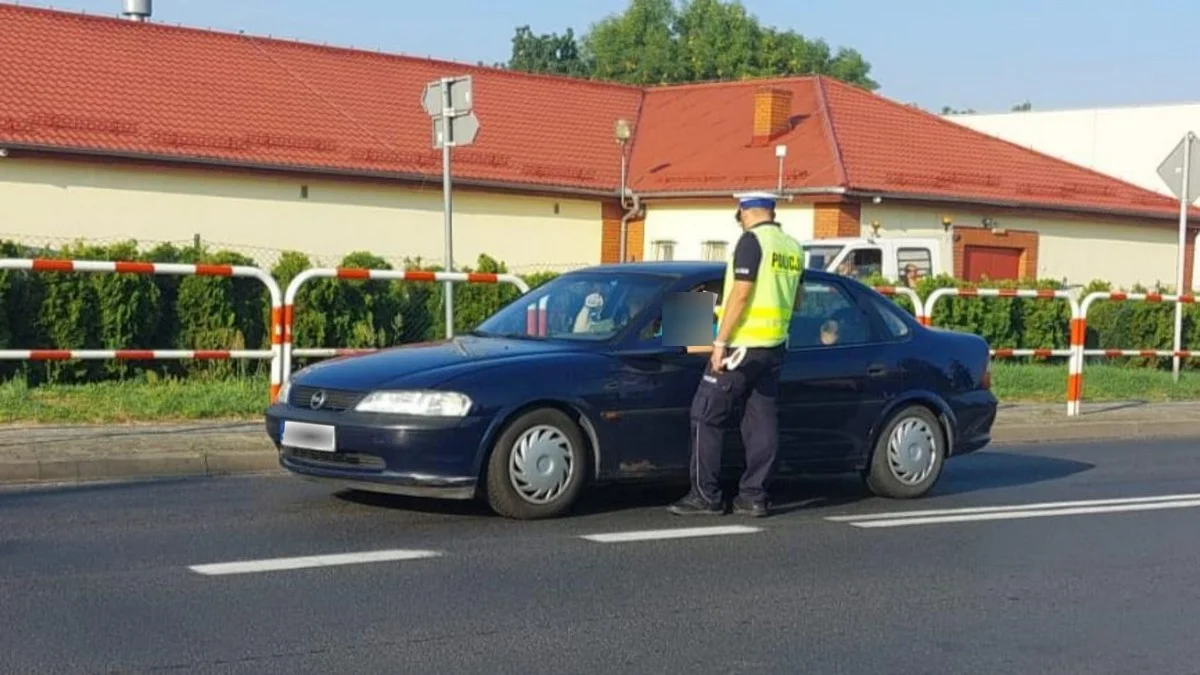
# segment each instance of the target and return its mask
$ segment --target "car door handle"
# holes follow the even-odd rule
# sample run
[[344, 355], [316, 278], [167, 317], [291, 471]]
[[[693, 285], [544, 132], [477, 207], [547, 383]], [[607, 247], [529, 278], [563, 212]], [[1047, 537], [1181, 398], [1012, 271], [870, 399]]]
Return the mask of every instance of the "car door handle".
[[869, 377], [880, 377], [885, 375], [890, 371], [885, 365], [879, 364], [875, 364], [868, 367], [867, 373]]

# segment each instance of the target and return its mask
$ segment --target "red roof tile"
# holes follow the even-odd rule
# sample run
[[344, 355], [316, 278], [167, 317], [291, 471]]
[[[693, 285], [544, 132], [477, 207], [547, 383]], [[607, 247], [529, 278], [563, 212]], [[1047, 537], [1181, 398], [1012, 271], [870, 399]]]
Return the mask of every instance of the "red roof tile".
[[481, 129], [476, 144], [455, 151], [455, 177], [461, 179], [614, 191], [619, 183], [620, 153], [613, 137], [613, 123], [620, 117], [635, 119], [643, 94], [640, 88], [524, 74], [415, 58], [0, 4], [3, 46], [0, 50], [0, 139], [6, 143], [341, 171], [394, 172], [441, 176], [441, 155], [432, 149], [431, 123], [419, 103], [426, 83], [447, 75], [472, 74]]
[[958, 200], [968, 197], [985, 201], [1043, 205], [1048, 207], [1179, 214], [1178, 200], [974, 130], [942, 118], [828, 78], [819, 78], [816, 85], [823, 89], [849, 184], [856, 191], [917, 195]]
[[[777, 175], [776, 143], [786, 144], [785, 187], [836, 189], [901, 196], [1141, 213], [1167, 217], [1178, 212], [1175, 200], [1007, 142], [827, 78], [815, 77], [674, 86], [646, 89], [294, 42], [0, 4], [0, 143], [11, 148], [24, 147], [320, 171], [404, 175], [434, 182], [441, 176], [440, 154], [431, 148], [431, 123], [419, 104], [426, 83], [446, 75], [473, 74], [481, 129], [476, 144], [455, 151], [455, 180], [617, 193], [621, 159], [612, 126], [622, 116], [635, 124], [629, 167], [629, 187], [643, 194], [724, 194], [741, 189], [774, 187]], [[752, 144], [755, 92], [764, 85], [792, 92], [792, 127], [766, 144]]]
[[[774, 149], [776, 144], [786, 144], [789, 148], [784, 167], [785, 187], [840, 186], [836, 158], [828, 136], [827, 115], [809, 78], [673, 86], [648, 89], [639, 122], [630, 165], [631, 184], [639, 191], [649, 193], [693, 191], [726, 192], [731, 190], [775, 188], [778, 176], [778, 162]], [[755, 91], [767, 85], [792, 92], [793, 128], [762, 147], [751, 146]]]

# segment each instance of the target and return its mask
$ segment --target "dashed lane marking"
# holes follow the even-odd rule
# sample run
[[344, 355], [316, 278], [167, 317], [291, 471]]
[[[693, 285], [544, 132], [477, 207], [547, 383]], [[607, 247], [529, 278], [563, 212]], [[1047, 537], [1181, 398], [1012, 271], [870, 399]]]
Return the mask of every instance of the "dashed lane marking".
[[249, 560], [188, 566], [191, 571], [210, 576], [255, 573], [343, 565], [413, 560], [437, 557], [443, 555], [439, 551], [392, 549], [360, 552], [271, 559]]
[[695, 537], [718, 536], [761, 532], [761, 528], [737, 525], [727, 526], [699, 527], [617, 532], [587, 535], [581, 535], [580, 538], [598, 543], [619, 543], [639, 541], [662, 540]]
[[883, 528], [952, 523], [1111, 513], [1200, 507], [1200, 493], [1078, 501], [1048, 502], [1018, 505], [929, 510], [836, 516], [825, 517], [827, 521], [844, 523], [861, 528]]

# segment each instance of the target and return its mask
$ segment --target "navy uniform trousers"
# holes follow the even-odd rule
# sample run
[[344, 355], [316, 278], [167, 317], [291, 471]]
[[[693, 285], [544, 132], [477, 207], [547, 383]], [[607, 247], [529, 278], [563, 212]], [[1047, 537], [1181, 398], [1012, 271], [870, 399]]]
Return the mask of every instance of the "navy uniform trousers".
[[716, 374], [707, 366], [692, 403], [690, 412], [692, 437], [691, 490], [707, 502], [717, 502], [722, 500], [719, 482], [723, 447], [724, 428], [737, 407], [743, 407], [740, 429], [746, 453], [746, 468], [740, 482], [739, 497], [746, 501], [760, 501], [766, 498], [767, 484], [773, 474], [779, 444], [777, 404], [779, 381], [785, 349], [783, 345], [772, 348], [748, 348], [741, 364], [733, 371], [725, 369]]

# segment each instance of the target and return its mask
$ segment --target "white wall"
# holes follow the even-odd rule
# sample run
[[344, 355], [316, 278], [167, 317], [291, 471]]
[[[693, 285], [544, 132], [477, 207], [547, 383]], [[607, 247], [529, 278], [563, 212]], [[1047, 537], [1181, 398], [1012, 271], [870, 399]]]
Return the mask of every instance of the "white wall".
[[953, 246], [940, 224], [943, 215], [950, 215], [957, 225], [977, 226], [984, 216], [992, 215], [1001, 227], [1013, 230], [1030, 230], [1039, 232], [1038, 278], [1066, 279], [1068, 284], [1086, 284], [1095, 279], [1104, 279], [1124, 289], [1139, 283], [1150, 288], [1158, 282], [1174, 288], [1177, 268], [1177, 231], [1166, 223], [1156, 226], [1149, 220], [1145, 226], [1123, 222], [1105, 221], [1102, 217], [1090, 221], [1016, 217], [989, 214], [981, 210], [949, 209], [936, 210], [929, 208], [863, 204], [862, 221], [880, 220], [880, 237], [918, 236], [943, 238], [947, 246]]
[[[731, 254], [741, 231], [734, 219], [736, 204], [731, 198], [728, 205], [669, 202], [652, 202], [647, 205], [645, 221], [644, 256], [646, 261], [655, 260], [655, 242], [661, 240], [674, 241], [674, 260], [703, 260], [703, 243], [708, 240], [727, 242], [726, 253]], [[785, 231], [803, 242], [813, 237], [814, 221], [814, 210], [811, 204], [785, 204], [778, 207], [776, 217]]]
[[[270, 266], [280, 250], [296, 250], [323, 258], [323, 264], [334, 264], [346, 253], [366, 249], [399, 265], [404, 257], [420, 257], [431, 263], [441, 263], [444, 248], [442, 196], [439, 181], [422, 190], [386, 184], [162, 167], [152, 170], [123, 165], [9, 157], [0, 160], [0, 238], [19, 238], [30, 243], [56, 245], [78, 237], [102, 242], [133, 238], [141, 243], [190, 241], [197, 233], [214, 247], [229, 248], [253, 256], [260, 265]], [[481, 252], [506, 263], [511, 271], [562, 270], [599, 262], [602, 224], [600, 201], [501, 195], [458, 189], [454, 193], [454, 256], [457, 264], [474, 267]], [[301, 185], [308, 185], [308, 198], [301, 197]]]
[[1041, 152], [1115, 177], [1145, 188], [1169, 195], [1170, 191], [1157, 174], [1157, 168], [1189, 130], [1200, 134], [1200, 103], [1054, 111], [1035, 111], [980, 115], [946, 115], [946, 119]]

